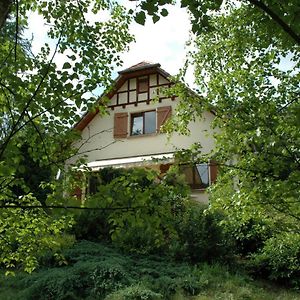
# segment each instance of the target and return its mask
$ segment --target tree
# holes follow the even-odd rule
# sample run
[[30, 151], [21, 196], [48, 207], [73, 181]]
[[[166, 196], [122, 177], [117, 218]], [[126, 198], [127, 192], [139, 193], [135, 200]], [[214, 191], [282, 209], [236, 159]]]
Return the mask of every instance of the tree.
[[[115, 3], [103, 0], [95, 1], [38, 1], [1, 1], [0, 5], [7, 4], [4, 16], [1, 10], [0, 35], [0, 114], [1, 118], [0, 129], [0, 233], [1, 265], [10, 269], [20, 267], [30, 272], [36, 267], [38, 255], [47, 248], [57, 248], [59, 234], [73, 223], [70, 217], [52, 213], [48, 210], [41, 208], [46, 200], [47, 207], [63, 203], [62, 194], [58, 192], [58, 183], [54, 180], [47, 184], [47, 189], [51, 188], [51, 192], [46, 199], [39, 199], [28, 178], [28, 169], [24, 165], [24, 160], [31, 161], [36, 167], [29, 170], [36, 173], [41, 168], [49, 170], [53, 179], [59, 168], [63, 169], [65, 159], [73, 154], [69, 147], [74, 138], [74, 133], [69, 129], [77, 122], [78, 110], [86, 111], [95, 105], [97, 99], [92, 92], [99, 87], [106, 88], [111, 81], [112, 66], [121, 64], [118, 53], [125, 50], [132, 37], [127, 31], [130, 20], [123, 7]], [[31, 53], [31, 42], [23, 38], [23, 30], [30, 22], [28, 13], [38, 13], [43, 17], [48, 29], [48, 35], [39, 53]], [[61, 66], [55, 58], [63, 54], [64, 61]], [[102, 17], [103, 13], [109, 13], [109, 19]], [[96, 22], [88, 21], [90, 17], [96, 18]], [[105, 107], [97, 104], [103, 112]]]
[[[211, 110], [217, 114], [213, 126], [220, 129], [216, 136], [217, 148], [208, 156], [202, 157], [199, 151], [202, 145], [196, 145], [189, 151], [182, 153], [184, 157], [198, 161], [213, 159], [218, 162], [220, 173], [217, 183], [211, 188], [211, 210], [223, 210], [225, 218], [222, 222], [241, 244], [242, 252], [248, 254], [252, 251], [255, 264], [264, 266], [273, 278], [296, 278], [300, 272], [298, 260], [300, 249], [299, 239], [300, 219], [300, 105], [299, 101], [300, 53], [299, 49], [300, 45], [299, 1], [258, 0], [236, 1], [227, 0], [213, 1], [191, 1], [181, 0], [181, 6], [186, 7], [191, 16], [192, 30], [195, 36], [192, 42], [196, 50], [191, 52], [181, 73], [174, 79], [178, 82], [167, 94], [177, 94], [182, 100], [173, 119], [164, 129], [170, 132], [175, 130], [185, 134], [187, 125], [191, 119], [202, 116], [202, 111]], [[166, 14], [161, 8], [170, 1], [154, 1], [146, 0], [138, 2], [135, 20], [143, 25], [147, 13], [156, 21]], [[185, 71], [190, 64], [194, 66], [196, 81], [198, 87], [196, 95], [183, 84]], [[283, 249], [290, 249], [293, 244], [293, 249], [289, 252]], [[280, 253], [275, 249], [281, 249]]]
[[[194, 65], [199, 97], [179, 82], [169, 93], [179, 94], [183, 99], [175, 118], [166, 129], [184, 131], [191, 118], [200, 117], [203, 111], [209, 109], [214, 111], [216, 115], [214, 125], [221, 130], [216, 135], [217, 147], [210, 157], [218, 162], [220, 173], [217, 183], [211, 190], [211, 209], [222, 210], [226, 217], [222, 222], [239, 241], [253, 240], [259, 236], [261, 240], [252, 250], [256, 253], [263, 253], [264, 262], [274, 278], [295, 275], [299, 270], [297, 259], [300, 247], [295, 245], [295, 256], [288, 258], [272, 253], [273, 257], [280, 256], [275, 264], [270, 252], [277, 242], [280, 249], [287, 249], [292, 240], [299, 240], [300, 218], [300, 111], [299, 95], [300, 61], [299, 41], [300, 27], [297, 18], [299, 11], [298, 1], [283, 3], [279, 1], [248, 1], [231, 2], [226, 0], [222, 3], [224, 10], [210, 10], [213, 1], [200, 1], [208, 10], [203, 11], [199, 23], [197, 18], [195, 2], [183, 2], [190, 10], [193, 17], [192, 22], [198, 25], [194, 28], [198, 34], [194, 43], [196, 50], [191, 53], [186, 63]], [[199, 147], [190, 152], [197, 161], [209, 158], [199, 156]], [[206, 26], [196, 30], [201, 21], [206, 20]], [[176, 79], [180, 81], [184, 76], [184, 72]], [[283, 265], [292, 262], [286, 269]], [[289, 271], [279, 273], [281, 269]]]

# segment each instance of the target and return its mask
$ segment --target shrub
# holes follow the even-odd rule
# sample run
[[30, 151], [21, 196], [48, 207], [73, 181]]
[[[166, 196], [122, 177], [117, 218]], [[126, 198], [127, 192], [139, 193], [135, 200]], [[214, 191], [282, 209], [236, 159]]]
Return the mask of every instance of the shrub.
[[21, 285], [25, 290], [20, 297], [20, 299], [86, 299], [89, 295], [93, 299], [104, 299], [105, 296], [115, 291], [128, 285], [129, 281], [128, 276], [121, 266], [111, 261], [104, 262], [92, 260], [90, 261], [80, 261], [72, 266], [71, 267], [57, 268], [49, 269], [46, 273], [45, 271], [39, 276], [27, 277], [22, 280]]
[[263, 247], [264, 243], [267, 239], [271, 237], [272, 233], [272, 229], [270, 225], [262, 219], [254, 218], [250, 216], [243, 220], [238, 221], [230, 225], [227, 229], [229, 234], [235, 238], [235, 242], [237, 253], [243, 256], [246, 256], [252, 253], [259, 251]]
[[74, 235], [70, 235], [70, 234], [65, 233], [55, 238], [54, 241], [53, 246], [42, 253], [41, 254], [39, 258], [39, 265], [42, 266], [48, 266], [46, 267], [54, 266], [58, 266], [65, 265], [66, 261], [63, 254], [62, 253], [64, 250], [69, 248], [73, 246], [75, 242], [75, 238]]
[[170, 250], [173, 256], [177, 259], [185, 259], [191, 262], [210, 262], [216, 260], [222, 260], [232, 258], [233, 250], [233, 240], [228, 236], [226, 236], [219, 224], [222, 217], [221, 215], [214, 212], [207, 212], [204, 206], [197, 204], [191, 204], [183, 215], [182, 219], [178, 220], [176, 227], [178, 234], [178, 238], [172, 245]]
[[[108, 222], [108, 217], [109, 215], [107, 211], [95, 210], [96, 211], [90, 210], [85, 210], [78, 213], [78, 211], [74, 216], [75, 224], [72, 229], [72, 233], [75, 235], [77, 240], [85, 240], [98, 241], [96, 240], [108, 241], [110, 240], [110, 236], [109, 232], [110, 228]], [[90, 201], [87, 201], [86, 205], [91, 205]]]
[[119, 266], [110, 265], [98, 265], [93, 271], [90, 277], [93, 283], [92, 294], [99, 298], [102, 298], [109, 293], [115, 290], [117, 290], [128, 284], [128, 279], [126, 278], [126, 274], [123, 269]]
[[252, 253], [250, 265], [256, 273], [260, 272], [266, 273], [269, 277], [271, 279], [279, 280], [291, 284], [296, 287], [300, 288], [300, 234], [294, 233], [281, 233], [267, 240], [264, 245], [260, 252], [253, 254]]
[[[122, 254], [112, 247], [97, 243], [85, 241], [81, 241], [69, 249], [64, 250], [63, 254], [68, 262], [68, 266], [41, 269], [29, 275], [17, 272], [15, 277], [6, 277], [0, 273], [0, 299], [14, 300], [45, 299], [65, 299], [103, 299], [107, 300], [140, 299], [162, 299], [166, 300], [183, 299], [267, 299], [299, 299], [299, 294], [280, 289], [274, 285], [270, 286], [265, 281], [260, 285], [242, 273], [231, 273], [228, 268], [217, 264], [210, 265], [206, 264], [191, 266], [185, 263], [176, 263], [163, 256], [126, 255]], [[190, 297], [200, 293], [199, 297]]]
[[[73, 230], [78, 239], [103, 240], [110, 240], [119, 247], [127, 251], [135, 253], [153, 253], [162, 252], [166, 250], [170, 242], [177, 234], [174, 228], [174, 223], [176, 218], [180, 218], [185, 206], [185, 199], [188, 194], [188, 189], [178, 174], [177, 178], [173, 169], [163, 178], [159, 178], [157, 172], [140, 168], [133, 169], [118, 171], [117, 175], [111, 170], [102, 171], [101, 179], [104, 175], [106, 184], [100, 185], [98, 191], [95, 195], [88, 197], [85, 204], [90, 207], [102, 207], [109, 210], [102, 211], [84, 212], [80, 213], [75, 219], [77, 223]], [[125, 209], [120, 210], [120, 207]]]
[[[197, 203], [192, 203], [188, 200], [189, 190], [183, 178], [176, 167], [172, 167], [161, 179], [155, 171], [140, 168], [124, 170], [103, 169], [99, 175], [104, 184], [100, 185], [96, 194], [86, 199], [86, 205], [90, 207], [110, 208], [111, 210], [103, 211], [99, 210], [82, 212], [75, 218], [77, 223], [73, 230], [78, 239], [101, 240], [111, 241], [120, 248], [128, 252], [143, 254], [167, 254], [179, 260], [186, 260], [192, 262], [223, 260], [232, 252], [229, 241], [218, 224], [222, 216], [215, 212], [204, 213], [204, 207]], [[125, 210], [114, 209], [121, 207]]]
[[139, 284], [131, 286], [130, 286], [118, 291], [115, 293], [105, 298], [105, 300], [159, 300], [163, 299], [162, 295], [151, 290]]

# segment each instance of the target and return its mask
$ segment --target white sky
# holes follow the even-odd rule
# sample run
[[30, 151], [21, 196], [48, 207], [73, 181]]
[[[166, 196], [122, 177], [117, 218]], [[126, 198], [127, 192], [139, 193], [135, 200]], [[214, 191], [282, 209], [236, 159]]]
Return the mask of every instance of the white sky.
[[[183, 66], [187, 51], [185, 45], [189, 38], [189, 32], [191, 27], [188, 14], [185, 9], [178, 6], [169, 5], [167, 8], [169, 12], [168, 17], [162, 17], [157, 23], [153, 24], [152, 20], [149, 16], [144, 27], [134, 22], [130, 25], [130, 31], [135, 37], [135, 42], [131, 43], [129, 52], [120, 55], [124, 63], [122, 67], [114, 70], [113, 78], [117, 77], [117, 71], [127, 68], [142, 61], [146, 61], [154, 63], [160, 63], [162, 68], [172, 75], [177, 74], [180, 68]], [[47, 29], [42, 18], [36, 14], [29, 15], [29, 29], [27, 33], [34, 36], [33, 48], [33, 52], [37, 53], [45, 41]], [[126, 7], [134, 9], [136, 3], [126, 0], [120, 0]], [[187, 77], [188, 83], [192, 84], [193, 80], [193, 75], [190, 71]], [[63, 65], [64, 57], [57, 57], [56, 62], [60, 61]]]
[[163, 69], [173, 75], [177, 73], [180, 67], [182, 67], [184, 62], [186, 53], [185, 44], [188, 40], [189, 36], [190, 24], [188, 15], [185, 9], [175, 6], [167, 6], [169, 13], [168, 17], [162, 17], [157, 23], [153, 24], [152, 19], [148, 17], [145, 25], [143, 26], [133, 22], [130, 27], [130, 31], [134, 34], [136, 41], [130, 45], [130, 51], [121, 56], [124, 62], [124, 68], [130, 67], [130, 66], [142, 61], [147, 61], [155, 63], [160, 63]]

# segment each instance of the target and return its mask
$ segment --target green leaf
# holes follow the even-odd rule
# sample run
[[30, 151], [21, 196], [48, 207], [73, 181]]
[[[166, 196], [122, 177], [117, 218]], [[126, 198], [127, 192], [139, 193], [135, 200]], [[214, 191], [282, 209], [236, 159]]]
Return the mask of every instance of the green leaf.
[[63, 69], [70, 69], [71, 68], [71, 64], [69, 62], [65, 62], [63, 66]]
[[138, 24], [143, 25], [145, 24], [146, 16], [144, 11], [140, 11], [142, 12], [138, 12], [135, 17], [135, 20]]
[[159, 16], [155, 14], [155, 15], [152, 16], [153, 23], [155, 23], [159, 21], [160, 19], [160, 17]]
[[164, 8], [161, 10], [161, 15], [165, 17], [168, 15], [168, 10]]

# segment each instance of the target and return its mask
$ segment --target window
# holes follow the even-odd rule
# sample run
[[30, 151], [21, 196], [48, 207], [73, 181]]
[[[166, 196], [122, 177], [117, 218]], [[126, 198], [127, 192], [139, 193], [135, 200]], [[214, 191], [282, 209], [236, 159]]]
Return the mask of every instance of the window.
[[146, 112], [143, 112], [131, 115], [131, 134], [132, 136], [137, 135], [149, 134], [157, 132], [156, 131], [156, 111], [150, 111]]
[[207, 164], [197, 164], [193, 166], [189, 165], [183, 165], [180, 167], [181, 171], [185, 176], [187, 183], [194, 189], [203, 189], [209, 186], [210, 181], [209, 178], [209, 165]]
[[141, 77], [137, 79], [138, 87], [138, 93], [140, 93], [147, 92], [149, 87], [148, 77]]
[[131, 136], [148, 134], [155, 133], [160, 133], [160, 128], [167, 120], [171, 116], [172, 106], [165, 106], [163, 107], [159, 107], [155, 110], [149, 111], [144, 112], [134, 113], [130, 115], [127, 112], [123, 113], [115, 113], [114, 118], [114, 124], [113, 135], [115, 139], [123, 139], [128, 137], [128, 132]]

